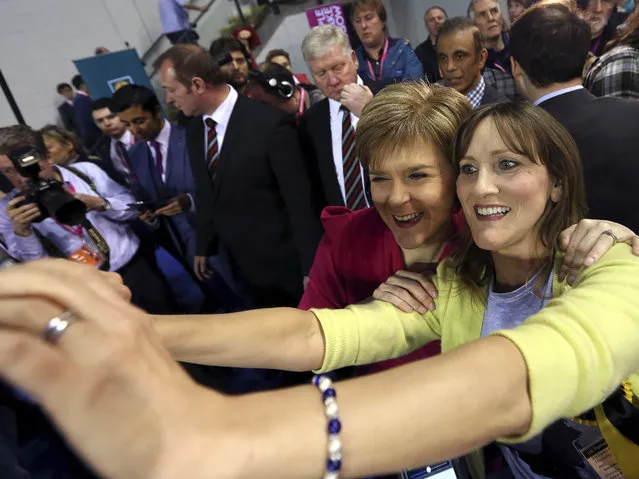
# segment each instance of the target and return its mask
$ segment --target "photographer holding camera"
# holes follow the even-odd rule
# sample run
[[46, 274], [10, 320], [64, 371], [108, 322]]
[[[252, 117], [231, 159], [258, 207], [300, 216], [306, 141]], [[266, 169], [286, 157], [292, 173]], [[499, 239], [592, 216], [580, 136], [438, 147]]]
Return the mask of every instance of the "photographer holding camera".
[[137, 219], [137, 213], [128, 206], [136, 201], [130, 192], [110, 179], [99, 167], [90, 163], [77, 163], [70, 167], [54, 166], [46, 160], [46, 149], [41, 135], [27, 126], [0, 127], [0, 171], [15, 187], [0, 203], [0, 233], [10, 255], [20, 261], [30, 261], [49, 256], [58, 256], [102, 270], [118, 272], [132, 292], [132, 302], [146, 311], [161, 314], [170, 312], [167, 300], [170, 296], [166, 282], [156, 263], [153, 251], [143, 247], [128, 223]]

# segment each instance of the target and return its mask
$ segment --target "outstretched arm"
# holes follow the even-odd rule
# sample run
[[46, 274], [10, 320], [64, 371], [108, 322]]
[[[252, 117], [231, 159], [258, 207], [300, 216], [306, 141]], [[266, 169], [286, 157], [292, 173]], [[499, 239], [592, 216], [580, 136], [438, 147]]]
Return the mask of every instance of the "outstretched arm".
[[299, 371], [307, 371], [319, 368], [322, 364], [324, 353], [324, 341], [319, 323], [311, 312], [290, 308], [274, 308], [227, 314], [211, 315], [155, 316], [154, 328], [173, 357], [179, 361], [220, 366], [247, 367], [255, 367]]

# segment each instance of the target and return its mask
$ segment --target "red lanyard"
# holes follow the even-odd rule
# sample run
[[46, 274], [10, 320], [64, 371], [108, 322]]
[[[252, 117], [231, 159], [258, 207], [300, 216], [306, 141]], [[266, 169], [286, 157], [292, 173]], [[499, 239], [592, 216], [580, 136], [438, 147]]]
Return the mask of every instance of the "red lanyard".
[[[379, 61], [379, 70], [380, 80], [382, 79], [383, 73], [383, 65], [388, 51], [389, 45], [389, 41], [386, 37], [383, 51]], [[371, 61], [367, 59], [367, 61], [373, 80], [378, 80], [373, 68]]]
[[590, 50], [590, 52], [594, 55], [598, 48], [600, 44], [603, 34], [600, 34], [600, 35], [597, 40], [593, 46]]
[[300, 96], [298, 112], [298, 118], [301, 117], [305, 109], [305, 103], [306, 93], [305, 89], [300, 87]]

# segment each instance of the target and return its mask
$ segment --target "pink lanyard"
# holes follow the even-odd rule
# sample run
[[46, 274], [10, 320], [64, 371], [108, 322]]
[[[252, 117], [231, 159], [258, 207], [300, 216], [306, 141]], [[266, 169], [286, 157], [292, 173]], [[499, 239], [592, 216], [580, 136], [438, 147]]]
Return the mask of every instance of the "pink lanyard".
[[298, 113], [298, 118], [301, 117], [305, 109], [305, 104], [306, 92], [304, 88], [300, 88], [300, 97]]
[[600, 34], [600, 35], [597, 40], [593, 46], [590, 50], [590, 52], [594, 55], [598, 48], [600, 44], [603, 34]]
[[[388, 51], [389, 45], [389, 41], [386, 37], [383, 52], [381, 56], [379, 61], [380, 65], [379, 68], [380, 80], [382, 79], [383, 73], [383, 65]], [[367, 61], [373, 80], [378, 80], [373, 68], [371, 61], [367, 59]]]

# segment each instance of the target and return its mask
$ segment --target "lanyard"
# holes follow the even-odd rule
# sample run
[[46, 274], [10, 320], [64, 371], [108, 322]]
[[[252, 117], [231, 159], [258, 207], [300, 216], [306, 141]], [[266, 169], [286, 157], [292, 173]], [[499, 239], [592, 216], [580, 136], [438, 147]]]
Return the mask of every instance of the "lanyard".
[[[384, 48], [382, 54], [379, 61], [379, 69], [380, 81], [382, 78], [383, 66], [388, 50], [389, 46], [389, 42], [388, 38], [385, 39]], [[373, 68], [371, 61], [367, 59], [368, 66], [373, 80], [378, 80]]]
[[502, 72], [506, 73], [506, 69], [504, 68], [499, 60], [494, 60], [493, 63], [493, 67], [498, 70]]
[[298, 118], [300, 118], [305, 110], [305, 106], [306, 92], [304, 88], [300, 88], [300, 96], [298, 112]]
[[597, 38], [597, 40], [593, 46], [590, 50], [590, 52], [594, 55], [598, 48], [600, 44], [603, 34], [599, 34], [601, 35]]

